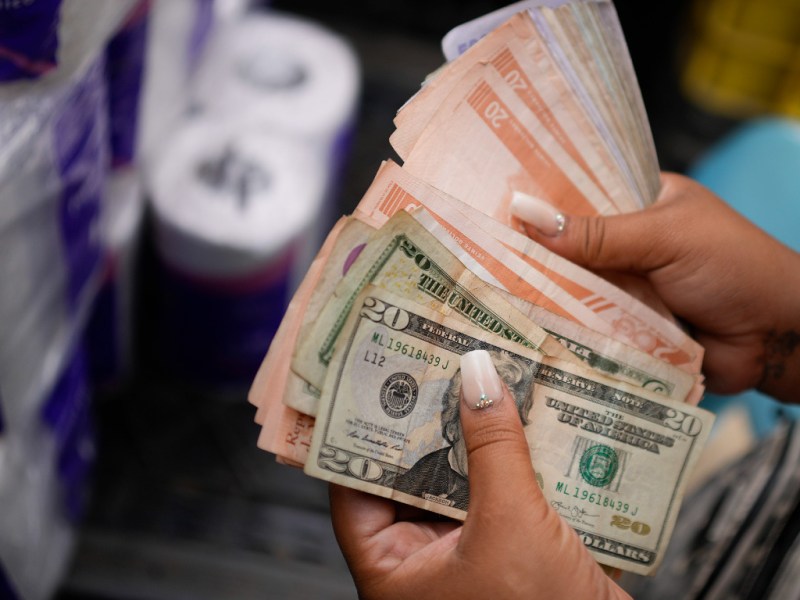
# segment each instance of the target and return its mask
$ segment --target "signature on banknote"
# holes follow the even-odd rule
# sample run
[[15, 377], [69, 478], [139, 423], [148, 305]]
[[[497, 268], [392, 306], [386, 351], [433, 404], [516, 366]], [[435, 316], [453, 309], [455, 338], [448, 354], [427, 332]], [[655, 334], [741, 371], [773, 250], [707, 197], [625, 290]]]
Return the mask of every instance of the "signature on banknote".
[[396, 451], [403, 451], [403, 446], [399, 444], [392, 444], [384, 440], [376, 439], [372, 438], [369, 434], [360, 434], [355, 431], [348, 431], [347, 437], [361, 440], [367, 443], [384, 448], [389, 448]]
[[595, 518], [599, 516], [598, 514], [592, 514], [581, 507], [567, 505], [560, 501], [551, 501], [551, 505], [561, 516], [570, 518], [586, 525], [592, 525], [591, 522], [586, 521], [586, 518]]

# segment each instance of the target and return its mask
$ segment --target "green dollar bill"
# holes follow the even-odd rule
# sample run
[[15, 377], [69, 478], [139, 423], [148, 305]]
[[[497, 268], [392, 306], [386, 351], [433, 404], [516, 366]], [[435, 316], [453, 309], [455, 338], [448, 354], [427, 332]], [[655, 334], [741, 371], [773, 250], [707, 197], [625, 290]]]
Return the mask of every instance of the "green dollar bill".
[[358, 297], [345, 329], [348, 333], [335, 353], [324, 385], [309, 457], [304, 470], [310, 475], [463, 520], [469, 505], [467, 461], [459, 425], [460, 355], [475, 349], [487, 349], [516, 402], [542, 489], [554, 509], [573, 527], [599, 562], [644, 575], [655, 569], [666, 548], [688, 477], [707, 436], [714, 417], [704, 411], [602, 376], [581, 365], [553, 358], [371, 285]]

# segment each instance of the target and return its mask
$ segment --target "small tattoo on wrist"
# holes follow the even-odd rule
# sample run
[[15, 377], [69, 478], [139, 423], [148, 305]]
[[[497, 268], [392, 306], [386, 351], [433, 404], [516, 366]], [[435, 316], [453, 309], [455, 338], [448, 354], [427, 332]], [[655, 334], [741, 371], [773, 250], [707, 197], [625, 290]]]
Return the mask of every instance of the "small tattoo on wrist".
[[766, 337], [764, 345], [765, 352], [764, 361], [764, 369], [762, 377], [758, 387], [761, 387], [771, 381], [778, 380], [785, 374], [787, 361], [800, 346], [800, 332], [794, 331], [790, 331], [779, 333], [775, 331], [771, 331]]

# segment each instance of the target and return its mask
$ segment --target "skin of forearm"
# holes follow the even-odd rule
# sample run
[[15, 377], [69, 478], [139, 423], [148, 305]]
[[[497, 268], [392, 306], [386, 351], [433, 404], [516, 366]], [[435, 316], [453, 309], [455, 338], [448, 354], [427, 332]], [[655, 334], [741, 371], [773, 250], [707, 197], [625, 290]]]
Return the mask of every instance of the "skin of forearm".
[[775, 326], [765, 335], [763, 359], [764, 368], [762, 376], [757, 386], [758, 390], [782, 401], [800, 403], [800, 253], [789, 251], [783, 257], [783, 277], [776, 287], [776, 293], [780, 295], [772, 300], [782, 300], [778, 304], [779, 309], [773, 311], [771, 306], [764, 307], [775, 315]]
[[764, 344], [764, 370], [761, 380], [757, 386], [758, 390], [779, 400], [786, 402], [800, 403], [800, 315], [795, 325], [784, 329], [771, 331], [766, 337]]

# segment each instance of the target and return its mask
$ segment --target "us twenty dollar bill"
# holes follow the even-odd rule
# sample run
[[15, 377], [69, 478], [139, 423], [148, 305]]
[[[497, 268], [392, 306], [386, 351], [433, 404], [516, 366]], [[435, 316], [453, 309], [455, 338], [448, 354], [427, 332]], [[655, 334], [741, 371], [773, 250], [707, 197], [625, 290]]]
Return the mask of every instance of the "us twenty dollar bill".
[[460, 356], [473, 349], [486, 349], [518, 405], [540, 486], [551, 505], [575, 530], [600, 563], [641, 574], [653, 573], [664, 553], [689, 475], [706, 440], [713, 418], [707, 411], [669, 400], [648, 391], [604, 377], [587, 368], [544, 355], [370, 285], [357, 299], [326, 377], [306, 470], [306, 474], [464, 520], [469, 503], [466, 457], [459, 424]]

